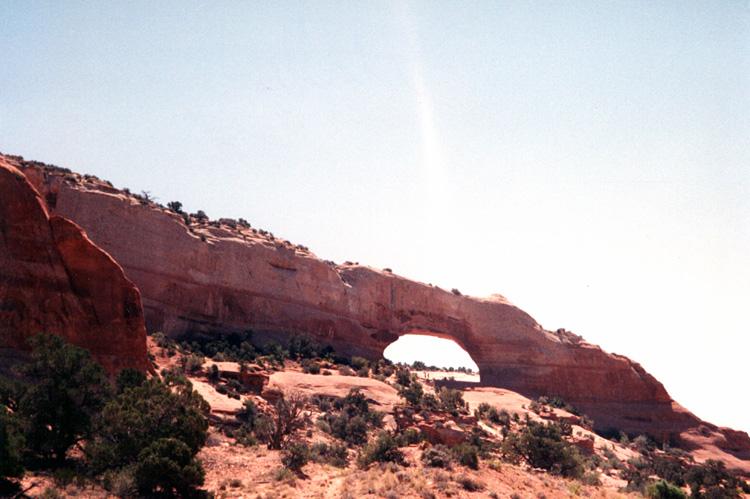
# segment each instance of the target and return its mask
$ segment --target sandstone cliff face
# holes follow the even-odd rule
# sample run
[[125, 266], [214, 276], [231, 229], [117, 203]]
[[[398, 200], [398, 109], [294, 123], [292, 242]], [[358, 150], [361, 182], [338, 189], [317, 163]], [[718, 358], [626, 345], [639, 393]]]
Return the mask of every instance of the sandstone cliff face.
[[134, 367], [145, 371], [150, 365], [147, 356], [143, 315], [139, 292], [125, 276], [120, 266], [107, 254], [93, 244], [78, 225], [60, 216], [50, 216], [40, 195], [21, 172], [0, 155], [0, 353], [8, 357], [29, 349], [28, 338], [40, 333], [51, 333], [64, 337], [69, 342], [89, 350], [97, 361], [101, 362], [110, 373], [125, 367]]
[[451, 339], [464, 348], [478, 365], [483, 383], [513, 390], [527, 396], [558, 395], [590, 414], [601, 428], [616, 427], [633, 433], [646, 432], [665, 437], [695, 426], [700, 420], [671, 400], [663, 386], [636, 363], [624, 357], [608, 354], [570, 333], [546, 331], [527, 314], [499, 295], [483, 299], [461, 296], [389, 273], [357, 265], [328, 265], [303, 248], [248, 229], [235, 229], [219, 223], [188, 226], [178, 214], [127, 194], [94, 179], [47, 170], [17, 162], [42, 193], [51, 211], [83, 226], [93, 241], [115, 258], [141, 291], [147, 328], [170, 335], [216, 334], [253, 328], [261, 337], [280, 339], [291, 333], [305, 332], [342, 352], [378, 359], [388, 345], [404, 334], [425, 334]]
[[[404, 334], [426, 334], [454, 340], [470, 354], [479, 367], [483, 383], [513, 390], [527, 396], [558, 395], [587, 412], [601, 429], [615, 427], [634, 434], [647, 432], [659, 438], [686, 438], [704, 423], [671, 399], [662, 385], [638, 364], [622, 356], [609, 354], [570, 333], [546, 331], [525, 313], [499, 295], [481, 299], [457, 295], [386, 272], [357, 265], [329, 265], [305, 249], [250, 229], [237, 229], [213, 222], [187, 226], [179, 215], [118, 190], [96, 179], [58, 171], [11, 158], [43, 195], [50, 211], [82, 225], [94, 242], [113, 256], [141, 291], [147, 328], [174, 336], [197, 334], [217, 334], [254, 328], [258, 336], [281, 340], [291, 333], [305, 332], [345, 353], [379, 359], [388, 345]], [[749, 448], [744, 438], [733, 438], [730, 446], [724, 431], [711, 426], [709, 439], [719, 448], [744, 460]]]

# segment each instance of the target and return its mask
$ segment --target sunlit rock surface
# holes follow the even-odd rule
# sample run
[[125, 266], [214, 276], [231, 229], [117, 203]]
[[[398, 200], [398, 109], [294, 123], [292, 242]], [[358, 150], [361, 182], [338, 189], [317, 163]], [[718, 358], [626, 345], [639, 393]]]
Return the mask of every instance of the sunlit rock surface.
[[[485, 299], [463, 296], [387, 272], [353, 264], [334, 265], [321, 260], [306, 249], [251, 229], [216, 223], [187, 224], [179, 214], [115, 189], [95, 179], [49, 171], [30, 164], [26, 170], [53, 212], [82, 225], [93, 241], [114, 257], [141, 291], [147, 327], [171, 336], [220, 334], [252, 328], [260, 338], [283, 339], [294, 333], [306, 332], [322, 344], [329, 344], [342, 352], [378, 359], [386, 347], [403, 334], [425, 334], [451, 339], [466, 350], [479, 367], [483, 384], [509, 389], [530, 397], [559, 395], [592, 417], [599, 429], [616, 428], [635, 434], [647, 432], [658, 438], [678, 440], [702, 421], [671, 399], [662, 384], [631, 359], [605, 352], [571, 333], [545, 331], [533, 318], [498, 294]], [[736, 456], [750, 459], [744, 438], [726, 438], [722, 430], [712, 427], [715, 442]]]

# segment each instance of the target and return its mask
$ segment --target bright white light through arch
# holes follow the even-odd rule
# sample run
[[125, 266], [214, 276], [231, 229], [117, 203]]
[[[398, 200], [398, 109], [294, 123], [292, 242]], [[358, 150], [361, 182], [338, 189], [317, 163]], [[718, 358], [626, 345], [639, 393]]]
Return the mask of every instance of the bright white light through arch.
[[470, 368], [475, 372], [479, 372], [478, 367], [465, 350], [452, 340], [423, 335], [409, 334], [402, 336], [396, 341], [387, 347], [384, 352], [385, 358], [395, 363], [411, 364], [417, 360], [424, 362], [428, 366], [459, 368], [463, 367]]

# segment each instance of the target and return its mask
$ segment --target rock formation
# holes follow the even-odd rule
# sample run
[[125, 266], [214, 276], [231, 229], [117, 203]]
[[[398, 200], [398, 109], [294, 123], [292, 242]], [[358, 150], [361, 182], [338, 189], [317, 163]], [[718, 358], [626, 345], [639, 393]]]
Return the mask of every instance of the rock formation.
[[69, 342], [89, 350], [95, 359], [101, 362], [110, 373], [125, 367], [135, 367], [146, 371], [150, 365], [147, 355], [142, 307], [138, 290], [125, 276], [121, 267], [106, 253], [94, 245], [78, 225], [60, 216], [49, 216], [44, 201], [22, 173], [0, 156], [0, 352], [6, 359], [19, 357], [30, 348], [26, 340], [39, 333], [52, 333], [62, 336]]
[[[117, 189], [92, 177], [84, 177], [14, 159], [43, 193], [51, 210], [83, 226], [93, 241], [114, 257], [141, 290], [147, 327], [171, 336], [223, 334], [252, 328], [259, 337], [278, 340], [302, 331], [344, 353], [380, 359], [385, 348], [403, 334], [422, 334], [451, 339], [466, 350], [479, 367], [482, 383], [509, 389], [527, 396], [558, 395], [593, 417], [599, 429], [617, 428], [633, 434], [647, 432], [656, 437], [676, 439], [702, 422], [670, 398], [663, 386], [638, 364], [623, 356], [609, 354], [570, 333], [545, 331], [534, 319], [498, 294], [485, 299], [463, 296], [379, 270], [352, 264], [336, 265], [322, 261], [301, 246], [295, 246], [262, 231], [237, 226], [236, 222], [199, 222]], [[750, 448], [731, 452], [746, 454]]]

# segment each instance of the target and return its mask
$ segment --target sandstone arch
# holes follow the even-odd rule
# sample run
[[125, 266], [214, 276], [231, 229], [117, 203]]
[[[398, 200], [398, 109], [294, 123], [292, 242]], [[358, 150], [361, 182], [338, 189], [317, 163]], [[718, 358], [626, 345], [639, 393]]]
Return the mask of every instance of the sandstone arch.
[[614, 426], [634, 433], [672, 434], [694, 425], [699, 420], [673, 402], [662, 385], [636, 363], [624, 357], [609, 354], [571, 334], [546, 331], [535, 320], [500, 295], [482, 299], [458, 295], [387, 272], [356, 265], [331, 266], [303, 248], [257, 233], [217, 225], [193, 225], [189, 230], [179, 215], [102, 184], [76, 184], [29, 166], [25, 171], [48, 200], [55, 198], [54, 212], [80, 224], [95, 243], [113, 256], [140, 290], [148, 329], [176, 336], [187, 333], [210, 334], [253, 329], [260, 334], [277, 338], [303, 331], [345, 353], [380, 359], [385, 348], [400, 336], [417, 330], [453, 340], [468, 352], [480, 369], [482, 383], [511, 389], [527, 396], [558, 395], [582, 408], [602, 427]]
[[399, 337], [396, 341], [388, 345], [384, 351], [384, 356], [391, 361], [411, 364], [416, 361], [424, 362], [426, 366], [449, 367], [468, 367], [476, 374], [480, 373], [478, 367], [466, 350], [453, 340], [446, 338], [440, 338], [431, 334], [420, 331], [413, 331]]

